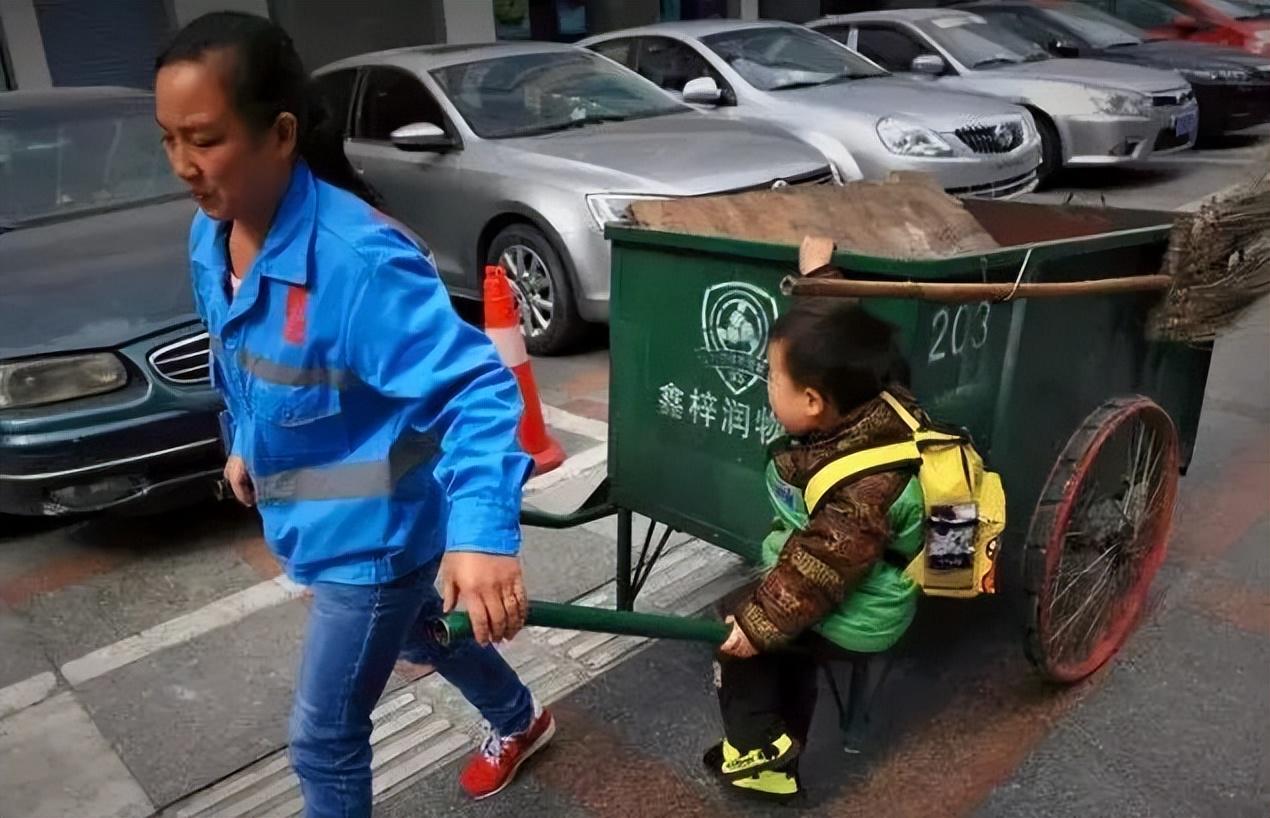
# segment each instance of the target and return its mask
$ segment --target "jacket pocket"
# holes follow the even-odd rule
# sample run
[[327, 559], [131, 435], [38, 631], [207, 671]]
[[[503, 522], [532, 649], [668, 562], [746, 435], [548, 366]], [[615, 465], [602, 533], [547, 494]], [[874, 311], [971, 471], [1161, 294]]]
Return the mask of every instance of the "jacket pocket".
[[341, 411], [341, 398], [339, 390], [329, 385], [303, 386], [286, 386], [257, 381], [252, 387], [250, 397], [255, 418], [255, 451], [258, 458], [268, 461], [273, 468], [290, 468], [312, 465], [321, 465], [343, 457], [348, 452], [349, 438], [346, 418]]

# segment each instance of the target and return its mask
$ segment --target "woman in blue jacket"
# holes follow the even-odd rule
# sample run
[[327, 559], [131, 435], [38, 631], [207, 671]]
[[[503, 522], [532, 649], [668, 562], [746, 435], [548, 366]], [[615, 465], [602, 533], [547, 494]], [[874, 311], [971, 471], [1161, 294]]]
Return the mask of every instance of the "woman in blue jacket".
[[[433, 666], [478, 708], [490, 724], [490, 737], [460, 777], [473, 797], [490, 796], [508, 784], [520, 764], [550, 739], [555, 724], [489, 642], [510, 638], [522, 627], [527, 606], [518, 555], [520, 496], [532, 463], [516, 443], [521, 403], [516, 383], [484, 336], [458, 319], [428, 257], [367, 202], [340, 186], [359, 189], [344, 157], [338, 129], [322, 129], [316, 105], [310, 107], [306, 73], [288, 35], [260, 16], [224, 12], [200, 17], [179, 32], [157, 60], [156, 108], [169, 160], [200, 206], [189, 237], [195, 300], [212, 338], [214, 379], [228, 406], [226, 478], [240, 502], [259, 507], [267, 541], [292, 580], [312, 586], [313, 600], [292, 716], [291, 755], [310, 817], [371, 815], [371, 714], [399, 655]], [[457, 603], [470, 611], [478, 640], [443, 651], [428, 638], [423, 624]]]

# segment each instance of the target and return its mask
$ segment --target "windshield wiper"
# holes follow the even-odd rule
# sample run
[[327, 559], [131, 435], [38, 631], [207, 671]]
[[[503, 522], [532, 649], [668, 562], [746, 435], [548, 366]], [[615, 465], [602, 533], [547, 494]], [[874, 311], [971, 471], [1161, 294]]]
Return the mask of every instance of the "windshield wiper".
[[831, 80], [822, 80], [820, 81], [796, 81], [774, 86], [769, 90], [773, 91], [788, 90], [803, 88], [816, 87], [825, 84]]
[[978, 61], [972, 64], [971, 68], [974, 69], [996, 65], [1013, 65], [1019, 63], [1016, 60], [1003, 57], [994, 57]]
[[850, 71], [845, 71], [822, 80], [804, 80], [794, 81], [774, 86], [768, 90], [774, 91], [813, 87], [854, 80], [867, 76], [854, 73]]
[[664, 111], [656, 110], [624, 114], [595, 115], [507, 132], [501, 136], [508, 137], [519, 137], [539, 135], [581, 128], [591, 125], [608, 123], [621, 122], [679, 112], [672, 109]]

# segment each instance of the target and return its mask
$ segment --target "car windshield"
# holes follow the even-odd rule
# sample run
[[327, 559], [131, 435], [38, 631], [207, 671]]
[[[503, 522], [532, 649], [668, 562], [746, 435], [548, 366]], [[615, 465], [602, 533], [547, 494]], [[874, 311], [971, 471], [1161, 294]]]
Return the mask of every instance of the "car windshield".
[[702, 42], [728, 63], [751, 85], [764, 91], [777, 91], [795, 88], [816, 86], [862, 78], [884, 76], [885, 71], [826, 36], [801, 28], [774, 26], [747, 29], [704, 37]]
[[632, 120], [693, 111], [643, 78], [603, 57], [582, 51], [556, 52], [520, 54], [435, 69], [431, 73], [472, 130], [482, 138], [495, 139], [537, 135], [608, 122]]
[[981, 17], [968, 14], [935, 18], [925, 29], [929, 36], [961, 63], [971, 68], [987, 68], [1049, 59], [1050, 55], [1044, 48], [998, 25], [990, 23]]
[[0, 110], [0, 229], [0, 233], [33, 222], [72, 216], [79, 213], [138, 205], [185, 194], [185, 187], [173, 176], [161, 147], [152, 101], [143, 96], [60, 108]]
[[1147, 39], [1146, 33], [1130, 24], [1094, 8], [1082, 4], [1073, 3], [1057, 8], [1042, 8], [1043, 13], [1074, 31], [1095, 48], [1111, 48], [1140, 45]]

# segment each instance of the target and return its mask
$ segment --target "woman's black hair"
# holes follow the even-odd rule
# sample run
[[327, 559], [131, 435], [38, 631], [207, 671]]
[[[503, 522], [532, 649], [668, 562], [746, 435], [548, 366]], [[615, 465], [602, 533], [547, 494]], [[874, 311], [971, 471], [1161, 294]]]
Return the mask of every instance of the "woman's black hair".
[[909, 379], [908, 365], [898, 346], [894, 327], [866, 312], [854, 302], [836, 298], [797, 298], [790, 309], [776, 321], [770, 335], [771, 342], [780, 342], [790, 377], [801, 387], [815, 389], [839, 411], [845, 413], [875, 398], [891, 385], [907, 386]]
[[288, 112], [296, 118], [298, 151], [315, 175], [327, 182], [345, 189], [374, 204], [378, 198], [353, 171], [343, 151], [342, 123], [335, 121], [309, 78], [292, 40], [285, 30], [268, 19], [252, 14], [225, 11], [209, 13], [195, 19], [178, 31], [156, 58], [155, 71], [175, 63], [200, 61], [210, 52], [225, 50], [231, 54], [231, 76], [226, 77], [234, 107], [252, 129], [263, 131], [271, 127], [281, 113]]

